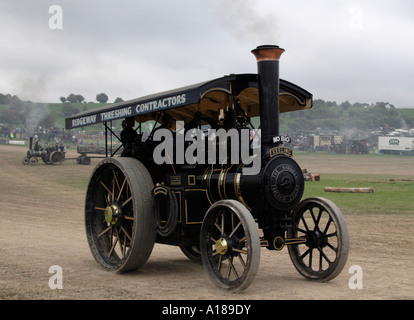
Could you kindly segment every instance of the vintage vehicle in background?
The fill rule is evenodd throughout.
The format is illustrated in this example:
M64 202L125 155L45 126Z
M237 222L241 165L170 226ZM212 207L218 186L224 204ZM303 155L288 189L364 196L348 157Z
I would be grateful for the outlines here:
M77 148L77 152L79 155L76 159L76 163L79 164L84 165L88 165L91 163L91 159L96 158L102 158L107 157L107 151L105 146L93 145L78 145Z
M50 144L43 147L38 146L37 141L34 147L32 147L32 138L30 138L30 146L26 156L21 160L24 165L38 165L38 158L42 159L45 164L62 164L65 160L65 153L62 148L55 144Z
M90 178L85 202L85 225L88 242L94 258L104 269L121 273L142 267L150 256L155 243L179 246L188 259L202 262L212 282L222 289L236 292L248 288L258 271L261 247L278 252L287 246L294 266L307 280L326 281L336 278L346 263L349 247L348 231L343 215L335 204L324 198L302 198L305 184L301 168L292 157L292 150L284 146L290 139L279 134L279 113L312 108L312 94L292 83L279 79L279 59L284 50L276 46L260 46L252 51L257 60L258 74L232 74L224 77L83 112L66 118L66 130L101 123L110 131L114 120L132 117L138 125L135 130L141 139L134 143L124 143L124 153L119 157L110 154L96 166ZM209 136L197 136L189 141L185 137L195 132L221 129L240 133L238 140L224 145L217 143L217 149L242 144L244 129L252 133L261 132L259 153L253 146L254 136L249 147L249 161L200 161L200 157L194 162L176 152L182 143L187 154L193 152L195 144L209 141ZM163 158L171 160L160 164L154 160L154 154L163 144ZM167 143L158 137L160 129L170 133L174 139ZM253 174L247 172L255 162L259 160L259 169ZM217 159L217 152L213 157L205 153L205 159ZM170 145L174 151L170 154Z

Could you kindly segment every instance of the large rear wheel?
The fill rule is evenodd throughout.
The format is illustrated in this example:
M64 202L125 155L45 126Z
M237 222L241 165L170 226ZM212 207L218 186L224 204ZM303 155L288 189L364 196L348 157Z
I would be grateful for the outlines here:
M65 159L63 154L59 151L53 151L49 156L49 162L52 164L59 164L63 163Z
M85 220L87 238L92 253L97 262L105 269L118 272L123 272L139 268L146 262L152 251L155 242L156 232L152 208L152 200L151 191L153 187L153 181L148 171L142 163L133 158L108 158L101 161L97 166L91 176L86 197Z

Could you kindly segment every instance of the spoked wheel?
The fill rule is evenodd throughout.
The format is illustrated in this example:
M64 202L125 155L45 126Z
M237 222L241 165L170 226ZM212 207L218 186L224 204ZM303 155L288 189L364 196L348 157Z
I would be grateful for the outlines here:
M35 157L31 157L29 161L29 164L32 166L34 166L38 164L38 159Z
M336 205L327 199L321 198L310 198L302 201L293 213L293 227L288 230L288 238L303 238L307 241L303 243L293 244L288 246L290 257L296 269L307 279L319 281L328 281L336 277L342 270L347 260L349 249L349 239L347 226L342 213Z
M241 291L248 287L253 280L258 270L260 259L260 240L257 227L255 222L249 211L239 202L232 200L224 200L214 203L206 213L201 229L200 242L201 255L204 266L211 280L219 287L234 292Z
M136 159L130 158L107 158L98 164L91 177L86 197L85 223L87 236L90 248L95 259L104 268L111 271L123 272L139 268L146 262L152 251L155 242L156 232L152 209L152 202L151 191L153 187L153 182L150 175L144 165Z

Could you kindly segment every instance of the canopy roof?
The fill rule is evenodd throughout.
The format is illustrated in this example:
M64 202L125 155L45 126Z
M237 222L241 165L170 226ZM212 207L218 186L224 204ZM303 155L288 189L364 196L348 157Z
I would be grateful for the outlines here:
M142 97L89 110L70 116L65 119L66 130L110 121L135 116L136 121L143 122L150 120L156 120L160 111L164 111L175 120L181 120L186 123L192 120L198 114L202 114L203 118L217 121L220 108L229 108L236 98L245 113L248 117L260 116L259 103L258 80L257 74L234 74L220 78L176 89ZM287 112L312 108L312 94L296 85L281 79L280 84L280 112Z

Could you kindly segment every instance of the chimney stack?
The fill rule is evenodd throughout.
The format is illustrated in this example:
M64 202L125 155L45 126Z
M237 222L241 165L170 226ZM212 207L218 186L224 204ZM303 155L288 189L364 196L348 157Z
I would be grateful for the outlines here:
M261 133L262 151L262 158L268 158L272 146L278 144L273 141L275 137L279 136L279 61L280 57L285 50L274 45L265 45L256 47L252 52L256 58L258 66L258 78L259 90L260 112Z

